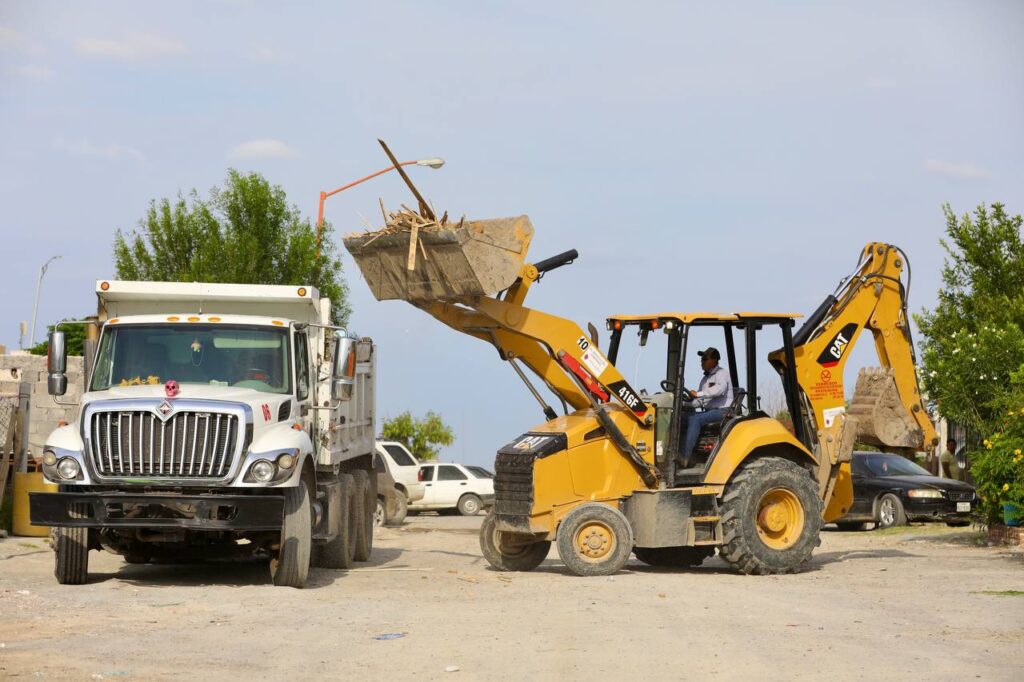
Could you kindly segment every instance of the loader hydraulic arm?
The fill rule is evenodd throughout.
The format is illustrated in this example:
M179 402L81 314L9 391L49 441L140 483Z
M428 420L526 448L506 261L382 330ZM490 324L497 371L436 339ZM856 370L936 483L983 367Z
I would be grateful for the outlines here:
M874 242L865 246L855 269L819 307L793 336L794 369L809 426L820 452L822 465L818 477L823 497L827 503L835 493L846 497L850 491L837 491L835 487L841 463L849 462L855 442L862 442L893 450L908 452L933 446L938 439L921 397L916 371L916 360L907 311L907 297L910 278L908 261L900 249L889 244ZM866 328L871 332L881 369L861 371L849 409L846 404L844 369L852 348ZM781 370L787 362L782 350L770 355L771 362Z

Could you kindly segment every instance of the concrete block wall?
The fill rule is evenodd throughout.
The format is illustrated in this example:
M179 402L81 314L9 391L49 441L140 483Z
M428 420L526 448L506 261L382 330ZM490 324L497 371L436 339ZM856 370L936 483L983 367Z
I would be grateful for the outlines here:
M72 405L58 405L47 391L46 356L19 355L0 355L0 394L17 395L21 381L31 385L29 443L30 453L37 458L41 456L43 446L48 435L62 419L72 423L77 419L79 399L84 390L83 357L68 357L68 392L58 400Z

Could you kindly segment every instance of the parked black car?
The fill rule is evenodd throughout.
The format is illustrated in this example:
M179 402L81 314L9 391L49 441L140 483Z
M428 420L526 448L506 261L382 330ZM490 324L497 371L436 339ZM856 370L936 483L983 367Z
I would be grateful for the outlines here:
M967 525L977 497L975 489L967 483L931 475L928 471L902 456L880 452L854 452L851 465L854 499L850 512L837 523L841 530L859 529L865 522L873 522L880 528L903 525L910 521L943 521L952 526Z

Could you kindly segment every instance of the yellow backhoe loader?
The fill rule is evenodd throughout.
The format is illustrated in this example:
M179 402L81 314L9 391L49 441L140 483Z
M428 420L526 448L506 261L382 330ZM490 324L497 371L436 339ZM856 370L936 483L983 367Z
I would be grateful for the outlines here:
M651 565L693 566L718 550L723 559L742 573L771 574L795 570L810 558L823 523L840 518L850 507L852 496L849 461L855 441L911 452L938 441L920 397L907 311L908 266L905 255L895 246L873 242L863 249L855 269L797 330L797 314L756 312L613 315L607 319L610 340L606 351L598 347L597 331L523 305L529 291L544 275L578 258L575 250L533 264L525 261L533 230L528 217L446 224L431 215L412 229L393 226L344 240L377 300L405 299L452 328L491 344L526 384L545 414L545 421L498 450L495 465L495 507L482 524L480 544L487 561L501 570L530 570L542 563L554 541L565 566L578 575L605 575L620 570L631 554ZM688 415L697 409L683 380L692 334L720 330L735 396L721 423L706 426L693 453L681 453ZM626 330L634 331L642 346L651 334L666 335L665 377L656 393L638 392L615 366ZM781 335L781 346L768 354L769 365L778 373L792 425L791 429L761 410L757 395L758 341L767 330ZM881 368L861 371L851 404L847 407L843 370L851 350L866 328L873 336ZM550 406L526 369L559 399L561 414ZM737 371L742 359L746 376Z

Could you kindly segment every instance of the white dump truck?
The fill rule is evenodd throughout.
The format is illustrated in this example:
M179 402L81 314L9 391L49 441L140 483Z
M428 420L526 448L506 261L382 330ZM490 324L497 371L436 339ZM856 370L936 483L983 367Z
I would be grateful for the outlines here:
M59 583L80 584L87 580L89 550L102 549L123 555L129 563L187 561L259 554L268 556L273 584L302 588L311 566L340 569L370 558L377 477L373 475L375 347L369 338L359 339L330 323L331 304L310 286L97 281L99 333L95 357L80 404L78 422L60 426L49 436L42 455L45 478L60 485L58 493L32 493L30 503L31 523L54 527L55 575ZM64 332L51 332L49 348L49 392L58 400L67 390Z

